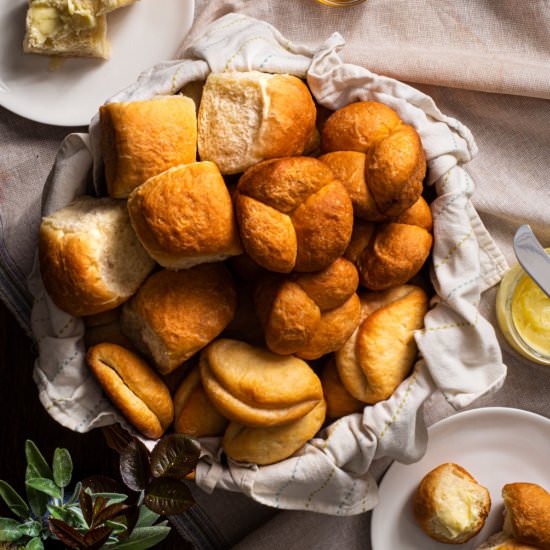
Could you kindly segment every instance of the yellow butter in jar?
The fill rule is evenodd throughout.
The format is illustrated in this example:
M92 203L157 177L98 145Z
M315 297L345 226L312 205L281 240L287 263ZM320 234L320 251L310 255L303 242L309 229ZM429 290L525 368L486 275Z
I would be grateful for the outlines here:
M503 334L512 347L526 358L541 364L550 365L550 299L517 263L507 273L502 281L497 295L496 308L498 322ZM550 247L545 251L550 255Z

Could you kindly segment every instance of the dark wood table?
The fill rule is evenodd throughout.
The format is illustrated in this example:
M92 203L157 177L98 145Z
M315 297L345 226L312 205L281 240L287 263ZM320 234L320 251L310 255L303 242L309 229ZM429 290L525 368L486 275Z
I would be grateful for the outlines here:
M0 479L6 480L24 495L24 479L26 463L24 451L25 439L32 439L42 451L49 462L56 447L64 447L70 451L74 464L73 481L100 474L119 479L117 453L107 446L103 433L98 429L86 434L79 434L62 427L49 416L39 401L37 388L32 378L33 365L36 353L33 343L21 328L6 307L0 301L0 409L1 413L0 430ZM171 535L156 548L185 550L192 548L189 544L182 540L173 529ZM0 516L5 517L13 516L1 501L0 506Z

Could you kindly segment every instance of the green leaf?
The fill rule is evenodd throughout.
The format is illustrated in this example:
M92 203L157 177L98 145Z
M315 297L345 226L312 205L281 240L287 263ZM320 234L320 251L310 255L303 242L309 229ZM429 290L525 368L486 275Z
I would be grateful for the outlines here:
M123 481L131 490L138 491L145 489L149 480L150 474L150 468L149 464L150 458L149 451L142 442L135 438L122 450L120 457L120 473Z
M80 492L82 488L82 484L81 482L77 482L71 496L66 503L68 505L75 503L79 498Z
M74 510L70 508L52 505L48 505L47 509L51 517L62 521L73 527L78 528L84 528L88 527L81 516Z
M167 526L154 526L152 527L135 528L131 536L126 541L118 543L112 546L108 546L109 549L124 550L145 550L154 547L167 537L171 530L171 528Z
M135 527L146 527L151 526L159 519L160 515L154 512L145 506L141 506L138 519Z
M36 490L46 494L52 497L60 500L62 496L60 488L59 488L52 479L42 478L33 478L26 480L26 485Z
M44 550L44 546L42 541L39 537L35 537L29 541L25 547L26 550Z
M20 533L30 537L35 537L39 536L42 530L42 526L41 522L32 520L20 525Z
M54 453L53 462L53 477L55 482L59 487L63 488L68 486L71 480L73 469L72 459L68 450L61 448L56 448Z
M84 546L84 536L75 529L64 522L60 520L50 517L48 520L49 529L59 540L71 548L79 550Z
M127 525L123 523L111 520L107 520L105 523L106 526L111 527L113 531L113 535L117 535L123 533L127 531Z
M161 515L171 515L183 513L194 503L190 490L183 482L175 479L162 478L153 480L148 487L145 493L145 505L155 512Z
M24 535L21 531L21 524L16 520L9 518L0 518L0 541L5 542L12 542L16 541Z
M33 466L39 474L38 478L39 477L45 478L53 480L53 475L51 470L48 464L36 445L31 440L27 440L25 444L25 452L28 465Z
M161 439L154 448L151 454L151 471L153 476L157 478L166 477L172 477L177 479L181 479L195 468L200 456L200 446L196 440L182 434L170 434Z
M3 480L0 480L0 495L10 510L19 517L25 519L30 516L30 511L28 506L21 496L17 493L13 487Z
M41 518L46 512L49 499L47 495L30 487L31 486L25 485L27 500L30 505L32 511L37 518ZM41 477L35 467L29 464L26 469L25 480Z

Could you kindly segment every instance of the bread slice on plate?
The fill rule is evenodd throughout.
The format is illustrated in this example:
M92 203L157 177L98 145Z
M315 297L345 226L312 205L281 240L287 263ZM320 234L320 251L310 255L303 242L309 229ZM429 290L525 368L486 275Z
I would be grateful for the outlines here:
M96 15L99 8L99 0L30 0L26 18L26 32L23 44L24 53L33 53L45 55L108 58L110 54L110 47L107 37L107 27L105 15Z

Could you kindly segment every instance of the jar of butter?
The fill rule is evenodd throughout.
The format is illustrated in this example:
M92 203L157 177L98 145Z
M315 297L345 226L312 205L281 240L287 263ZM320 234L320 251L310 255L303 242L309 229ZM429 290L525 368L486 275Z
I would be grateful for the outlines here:
M544 292L522 268L519 264L515 264L505 275L500 284L496 300L496 310L498 323L503 334L511 346L523 356L535 362L545 365L550 365L550 298ZM550 247L545 250L550 255Z

